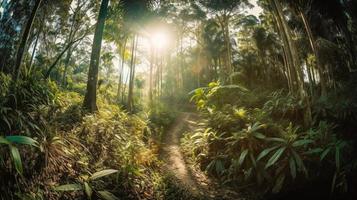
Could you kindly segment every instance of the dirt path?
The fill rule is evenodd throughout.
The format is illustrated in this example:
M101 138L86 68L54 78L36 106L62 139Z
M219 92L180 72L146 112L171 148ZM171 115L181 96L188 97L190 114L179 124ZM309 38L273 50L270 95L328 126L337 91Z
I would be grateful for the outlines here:
M161 159L164 161L166 169L177 178L182 186L196 196L205 199L245 199L238 196L241 196L232 191L220 187L213 181L207 177L204 173L199 170L195 169L192 165L187 162L187 160L181 150L180 143L180 139L185 131L194 129L195 125L191 121L197 121L198 119L197 115L193 113L181 113L178 117L175 122L171 127L166 133L164 137L161 152Z
M191 117L191 113L182 113L176 120L169 130L167 131L163 140L161 156L165 163L165 167L181 181L181 183L193 192L198 192L199 189L197 184L192 175L191 171L185 163L184 156L181 151L180 146L180 139L184 131L187 127L187 122Z

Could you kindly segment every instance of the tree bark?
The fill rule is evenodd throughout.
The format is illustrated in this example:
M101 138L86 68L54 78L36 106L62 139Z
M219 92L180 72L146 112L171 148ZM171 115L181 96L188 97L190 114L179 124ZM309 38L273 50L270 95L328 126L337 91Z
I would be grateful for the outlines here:
M87 89L84 100L83 105L84 109L85 109L92 113L98 110L96 102L97 95L97 91L98 73L99 69L100 53L102 44L102 40L105 24L106 16L107 16L109 0L102 0L101 4L95 32L93 42L91 57L90 65L88 75L87 85Z

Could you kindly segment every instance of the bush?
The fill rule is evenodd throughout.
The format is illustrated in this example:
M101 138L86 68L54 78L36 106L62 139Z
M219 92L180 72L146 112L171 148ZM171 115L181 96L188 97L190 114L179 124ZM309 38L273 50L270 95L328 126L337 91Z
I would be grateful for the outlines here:
M282 91L274 92L262 103L256 98L251 98L255 94L242 89L238 86L221 86L216 83L211 83L209 87L197 89L192 98L205 119L200 128L194 133L186 135L185 144L193 149L191 153L200 164L201 168L227 184L238 185L249 183L257 184L266 192L278 192L291 189L293 183L303 183L316 178L332 174L333 180L330 187L342 189L347 182L341 175L346 173L346 167L351 169L347 158L351 155L351 144L340 138L335 134L337 130L335 126L323 121L312 127L302 128L302 119L301 114L304 108L301 103L293 96L286 94ZM324 169L328 165L332 172ZM222 101L229 95L229 101Z

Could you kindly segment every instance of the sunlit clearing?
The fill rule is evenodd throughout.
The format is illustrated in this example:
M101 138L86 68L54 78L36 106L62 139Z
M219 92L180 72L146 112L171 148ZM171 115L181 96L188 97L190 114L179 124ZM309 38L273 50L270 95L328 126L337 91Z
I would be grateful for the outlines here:
M168 46L169 42L169 34L162 30L159 30L155 32L150 36L151 44L154 46L152 47L159 49L157 50L161 50Z

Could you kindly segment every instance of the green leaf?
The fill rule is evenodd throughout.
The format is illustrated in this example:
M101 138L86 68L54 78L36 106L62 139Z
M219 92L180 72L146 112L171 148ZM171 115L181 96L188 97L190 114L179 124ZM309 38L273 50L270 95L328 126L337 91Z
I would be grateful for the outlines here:
M15 167L15 168L19 174L22 174L23 172L23 168L20 154L18 149L15 147L11 145L9 146L10 148L11 154Z
M313 143L313 140L301 139L303 140L300 140L293 142L292 146L296 147L301 146L308 144Z
M99 196L103 199L106 200L118 200L120 199L113 194L107 191L98 191Z
M35 140L29 137L25 136L7 136L6 139L11 142L19 144L23 144L33 146L38 147L38 142Z
M11 144L8 140L1 136L0 137L0 144L4 144L8 145Z
M252 135L255 135L253 136L259 139L264 139L267 137L261 133L257 132L256 132Z
M306 176L308 175L307 170L300 156L294 151L292 151L292 153L294 157L296 163L300 170L304 172L305 176Z
M286 140L285 140L281 138L266 138L267 141L278 142L282 143L286 143Z
M241 166L244 161L245 158L248 152L248 149L247 149L242 152L238 161L238 166Z
M278 148L280 146L275 146L264 150L258 155L257 160L258 161L267 155L272 151Z
M322 161L330 151L331 149L332 148L328 148L326 149L322 152L322 153L320 157L320 161Z
M222 174L223 173L225 169L224 168L223 162L221 160L217 160L215 164L215 166L217 174Z
M268 168L276 163L280 157L284 152L286 148L287 147L281 147L281 148L277 150L273 156L269 159L265 167L266 168Z
M290 172L291 174L293 179L297 178L296 177L296 164L293 157L290 157L289 162Z
M307 155L312 154L319 153L323 151L323 149L321 148L314 148L316 149L312 149L308 151L307 151L303 153Z
M110 169L106 169L108 170L104 170L97 172L96 172L93 174L92 175L89 179L91 180L95 180L102 177L107 176L111 174L119 172L117 171L119 170Z
M274 186L272 190L273 193L278 193L281 189L283 185L285 178L285 174L281 174L277 179Z
M67 185L62 185L54 188L55 191L76 191L81 190L83 189L81 185L79 184L65 184Z
M84 186L85 192L88 198L91 199L93 191L92 189L87 182L84 182Z

